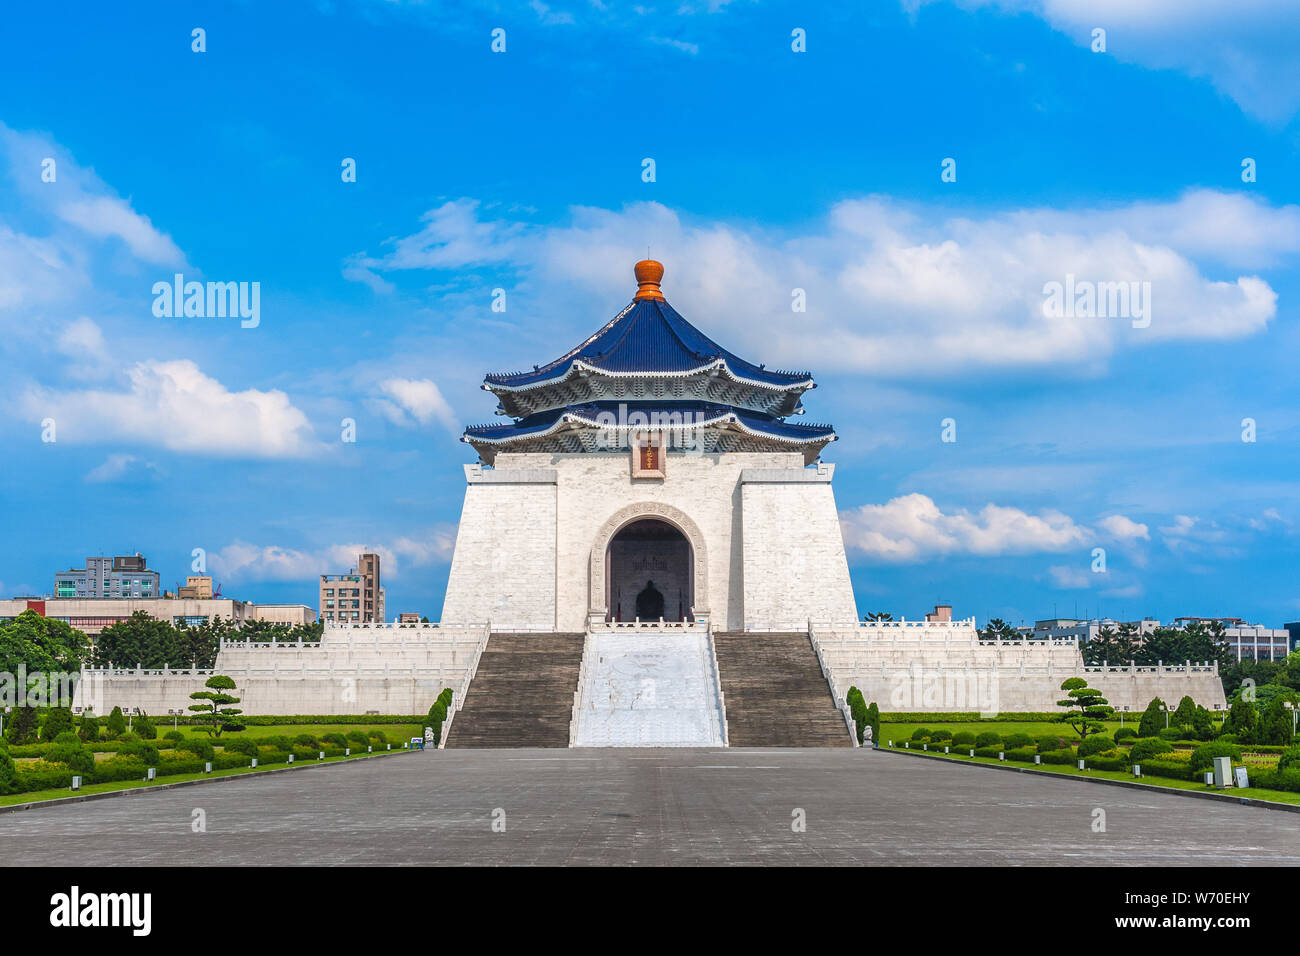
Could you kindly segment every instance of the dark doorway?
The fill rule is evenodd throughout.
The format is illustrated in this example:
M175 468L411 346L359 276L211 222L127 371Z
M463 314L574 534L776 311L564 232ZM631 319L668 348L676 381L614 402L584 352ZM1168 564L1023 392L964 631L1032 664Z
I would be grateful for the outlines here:
M690 545L684 534L670 523L657 519L639 519L623 527L610 542L607 559L609 605L607 619L618 621L647 620L683 621L692 620L693 590L693 557Z

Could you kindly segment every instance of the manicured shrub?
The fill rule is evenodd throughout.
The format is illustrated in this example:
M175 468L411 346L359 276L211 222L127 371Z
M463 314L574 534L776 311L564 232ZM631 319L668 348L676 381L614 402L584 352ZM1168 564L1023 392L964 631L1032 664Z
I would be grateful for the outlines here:
M1005 736L1002 742L1005 749L1018 749L1032 746L1034 742L1032 737L1029 734L1016 732Z
M41 728L41 739L47 741L53 741L61 734L74 731L74 723L70 708L54 708L49 711Z
M119 706L115 706L108 717L105 726L107 739L116 739L127 730L127 721Z
M19 786L17 773L14 762L6 749L0 747L0 795L6 795L18 792Z
M350 743L358 747L366 747L369 743L369 737L364 733L360 731L352 731L347 734L347 738Z
M1161 707L1165 704L1160 698L1156 697L1149 703L1140 720L1138 731L1139 736L1145 738L1156 736L1160 729L1164 728L1166 719Z
M1170 727L1159 731L1157 736L1165 740L1172 741L1176 741L1185 739L1184 733L1182 729L1178 727Z
M287 753L292 750L293 744L291 740L285 735L275 735L263 738L259 741L260 745L266 747L272 747L283 753Z
M10 719L5 722L5 735L10 744L15 746L35 743L37 739L38 723L38 715L34 708L27 706L21 706L14 710Z
M1062 749L1044 753L1040 755L1042 763L1046 764L1067 765L1071 765L1075 763L1077 758L1073 749Z
M79 743L73 744L55 744L46 753L44 760L69 767L77 773L82 774L88 774L93 770L95 762L93 753Z
M959 731L952 736L951 744L956 747L964 747L968 749L974 746L976 739L976 735L968 731Z
M1186 762L1176 761L1163 761L1156 759L1146 759L1144 760L1134 760L1130 762L1140 764L1143 774L1165 777L1173 779L1192 780L1199 777L1199 772L1193 771Z
M1168 742L1158 737L1147 737L1135 742L1129 755L1131 762L1145 764L1154 757L1172 752L1173 748Z
M78 734L83 741L90 742L96 741L100 739L100 723L98 718L93 713L87 712L82 715L78 725Z
M238 737L231 738L223 738L222 742L223 746L223 751L229 753L237 753L251 757L258 756L259 750L257 743L253 739Z
M927 740L930 736L931 732L928 728L918 727L912 732L910 739L913 741L919 742Z
M213 762L214 770L231 769L250 766L251 756L241 752L223 752L217 754Z
M81 742L75 732L68 731L60 734L52 741L57 744L80 746Z
M1300 793L1300 768L1293 766L1286 769L1251 769L1250 775L1252 787Z
M1036 754L1036 749L1032 746L1026 746L1008 750L1004 753L1007 760L1032 763L1033 759Z
M1300 745L1293 745L1285 750L1280 756L1277 767L1278 771L1285 771L1292 768L1300 769Z
M156 766L161 758L157 747L148 742L140 741L125 744L117 750L117 757L133 757L142 761L150 766Z
M136 732L129 730L117 736L118 741L130 743L139 742L142 738Z
M96 783L115 782L144 779L147 766L157 766L157 760L147 764L137 756L123 756L119 754L105 761L96 764L95 770L91 780Z
M383 731L373 730L369 735L372 745L382 749L389 741Z
M310 761L314 761L318 758L319 747L297 746L293 746L292 753L296 762Z
M1115 749L1115 742L1111 737L1104 735L1096 735L1085 738L1077 747L1077 756L1086 757Z
M206 760L197 758L176 758L178 759L161 760L157 767L157 775L160 777L200 773L204 772Z
M191 753L205 761L213 760L215 753L215 749L209 741L196 738L192 738L176 743L175 751Z
M1054 734L1049 736L1040 736L1035 742L1036 748L1039 753L1045 753L1055 751L1062 748L1061 739Z
M184 739L184 735L178 731L174 730L166 732L163 736L164 739L172 741L179 741Z
M1240 746L1230 743L1216 741L1200 745L1192 753L1188 766L1193 770L1205 771L1211 769L1215 757L1228 757L1238 762L1242 756L1242 750Z
M1114 733L1113 739L1118 743L1128 739L1137 738L1138 734L1132 727L1122 727Z
M296 747L305 747L319 749L319 742L315 736L305 733L301 733L293 738L293 745Z
M952 740L953 736L951 732L943 729L939 729L932 732L930 739L932 743L944 744Z
M155 740L157 736L156 728L146 715L142 715L134 719L134 729L141 739L146 740Z
M328 743L333 745L341 750L350 746L347 739L342 733L330 733L322 736L321 739L322 743Z
M978 733L975 739L976 748L995 746L1000 746L1002 743L1002 737L998 733L987 731Z
M1129 766L1129 760L1127 756L1115 751L1105 751L1086 758L1086 768L1109 771L1120 771L1127 770Z
M68 766L39 761L34 764L30 764L18 770L17 776L18 784L18 792L30 792L49 789L63 789L70 786L74 771Z
M1003 752L1003 748L1000 743L981 747L975 747L975 755L981 757L989 757L996 758L999 753Z
M867 708L866 717L866 725L872 727L872 739L874 745L879 745L881 732L881 716L879 708L875 702L871 702Z
M1224 743L1238 743L1239 739L1238 735L1231 733L1225 733L1220 735L1216 738L1217 742Z

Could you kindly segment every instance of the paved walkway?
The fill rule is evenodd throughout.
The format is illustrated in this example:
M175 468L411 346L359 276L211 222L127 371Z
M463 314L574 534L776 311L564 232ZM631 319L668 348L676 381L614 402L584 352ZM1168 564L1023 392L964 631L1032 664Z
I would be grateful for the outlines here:
M416 753L266 776L0 815L0 865L263 864L368 865L401 864L901 864L1209 865L1300 864L1300 815L1109 786L948 765L938 761L854 750L675 749L671 750L474 750ZM206 812L207 833L190 831L195 808ZM1106 833L1093 832L1094 810L1105 810ZM504 811L505 832L493 832L494 811ZM807 822L804 833L791 829L799 811Z

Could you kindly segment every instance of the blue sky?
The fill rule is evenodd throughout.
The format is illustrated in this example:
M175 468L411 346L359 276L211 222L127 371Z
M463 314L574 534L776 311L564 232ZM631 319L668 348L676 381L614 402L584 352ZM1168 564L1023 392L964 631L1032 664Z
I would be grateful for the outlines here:
M0 44L0 360L4 363L1 594L48 593L54 572L96 553L144 552L169 587L189 572L191 549L202 547L227 596L315 604L316 574L345 569L362 546L384 553L388 608L438 616L471 451L457 439L464 424L492 420L493 399L478 388L483 372L520 369L556 356L618 312L634 290L630 265L647 250L666 263L665 295L708 334L754 361L815 372L808 420L833 422L843 439L829 450L860 609L917 616L938 600L975 617L1238 615L1274 625L1300 618L1296 400L1300 27L1282 2L1078 3L1067 0L871 2L854 11L810 11L792 2L451 4L341 0L331 3L91 4L13 11ZM154 316L152 286L180 271L189 279L261 283L260 322ZM1043 284L1066 279L1150 282L1150 326L1113 316L1052 318L1043 315ZM341 182L342 159L356 159L357 182ZM791 289L806 291L807 312L791 312ZM506 53L490 51L492 29L506 30ZM507 290L507 312L490 311L496 287ZM956 182L940 181L943 159L956 159ZM343 418L356 420L356 442L341 442ZM956 442L940 441L944 418L956 420ZM206 52L191 51L193 28L206 30ZM1106 549L1106 573L1092 572L1094 548ZM806 52L791 51L793 29L806 30ZM1242 159L1255 160L1256 182L1242 182ZM1094 27L1106 29L1106 51L1092 51ZM641 181L644 158L655 159L656 182Z

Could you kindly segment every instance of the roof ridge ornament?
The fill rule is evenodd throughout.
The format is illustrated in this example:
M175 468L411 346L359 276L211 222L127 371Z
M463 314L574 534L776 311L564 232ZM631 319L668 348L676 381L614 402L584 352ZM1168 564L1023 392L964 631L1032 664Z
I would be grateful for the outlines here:
M664 272L663 263L647 258L636 263L634 267L634 274L638 284L638 290L633 301L647 299L665 301L660 286Z

